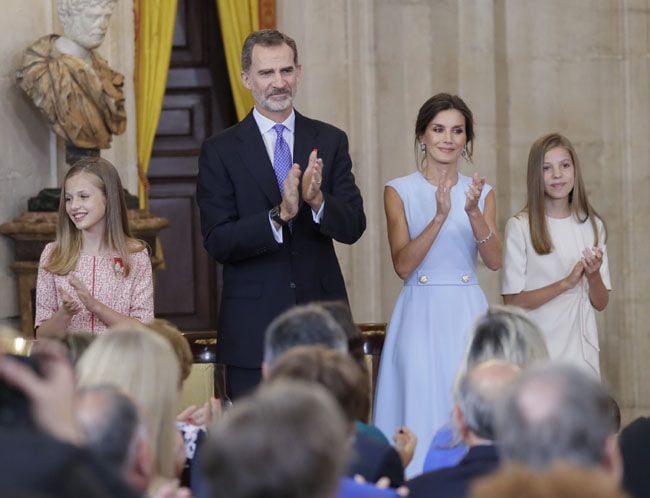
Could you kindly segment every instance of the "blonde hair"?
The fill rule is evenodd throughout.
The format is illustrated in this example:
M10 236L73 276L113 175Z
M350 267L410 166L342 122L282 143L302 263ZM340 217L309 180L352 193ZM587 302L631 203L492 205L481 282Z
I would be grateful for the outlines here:
M157 318L146 324L146 327L166 339L170 344L179 362L180 370L179 387L190 376L193 363L193 357L189 342L183 334L174 324L169 321L164 319Z
M130 328L111 328L95 340L83 355L77 365L78 382L80 387L106 384L114 386L129 397L139 406L149 434L154 458L154 473L158 476L174 478L174 470L175 424L178 393L179 366L177 358L168 342L157 334L145 328Z
M129 253L141 251L146 245L143 241L133 238L129 228L123 187L118 172L110 162L98 157L88 157L77 161L68 171L64 179L61 191L56 232L56 243L44 268L49 272L61 275L67 274L75 269L81 249L82 243L81 231L76 227L66 212L65 191L65 184L70 178L84 173L88 175L91 182L103 192L106 201L104 241L105 246L117 252L124 262L125 276L129 275L130 265Z
M543 177L543 170L544 156L548 151L557 147L563 148L570 154L574 167L574 186L572 191L569 195L569 205L575 219L580 223L590 221L594 235L594 246L598 246L599 238L596 217L602 222L606 241L607 233L605 223L589 202L583 180L581 169L576 151L569 139L558 133L550 133L538 139L532 146L529 153L527 172L527 200L525 208L520 214L527 213L529 222L532 243L536 253L542 255L552 253L553 247L546 219L544 182Z

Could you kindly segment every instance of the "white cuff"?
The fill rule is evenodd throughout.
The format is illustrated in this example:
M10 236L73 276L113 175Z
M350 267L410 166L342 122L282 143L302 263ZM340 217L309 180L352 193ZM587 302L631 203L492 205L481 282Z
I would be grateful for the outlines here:
M324 199L323 201L320 208L318 212L314 212L312 208L312 213L313 221L318 224L320 224L323 214L325 203Z
M278 228L275 227L275 225L271 219L269 213L269 221L273 234L275 240L279 243L283 243L283 234L282 227Z

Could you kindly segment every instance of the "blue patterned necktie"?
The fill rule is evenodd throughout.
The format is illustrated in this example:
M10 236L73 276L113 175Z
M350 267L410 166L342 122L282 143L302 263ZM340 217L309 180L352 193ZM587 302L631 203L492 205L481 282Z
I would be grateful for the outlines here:
M283 194L284 183L292 166L292 159L291 152L287 143L283 137L283 131L286 127L282 124L277 124L273 127L277 134L274 152L274 158L273 165L277 179L278 184L281 195Z

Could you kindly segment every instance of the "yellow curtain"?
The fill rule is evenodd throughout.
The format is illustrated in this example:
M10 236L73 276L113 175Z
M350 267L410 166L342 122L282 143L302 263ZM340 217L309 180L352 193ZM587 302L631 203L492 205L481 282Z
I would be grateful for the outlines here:
M259 19L258 0L217 0L217 4L230 84L232 89L233 98L237 115L239 120L243 119L253 106L253 99L250 93L242 84L240 79L241 63L241 49L246 36L251 32L259 29Z
M134 4L136 28L135 91L136 103L138 173L139 179L138 192L141 209L148 206L149 189L147 173L155 135L162 107L171 53L177 6L177 0L136 0Z

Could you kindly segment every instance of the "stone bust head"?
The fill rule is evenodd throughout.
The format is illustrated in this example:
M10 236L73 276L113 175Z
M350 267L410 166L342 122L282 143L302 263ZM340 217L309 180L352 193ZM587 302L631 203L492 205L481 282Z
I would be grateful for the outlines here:
M93 50L100 46L104 39L108 28L109 22L117 0L58 0L58 13L64 32L64 37L87 50Z

